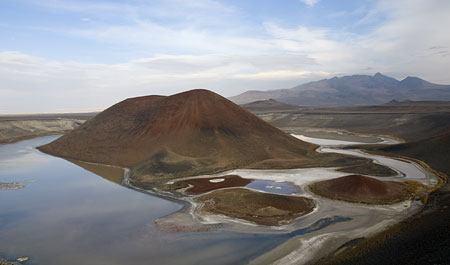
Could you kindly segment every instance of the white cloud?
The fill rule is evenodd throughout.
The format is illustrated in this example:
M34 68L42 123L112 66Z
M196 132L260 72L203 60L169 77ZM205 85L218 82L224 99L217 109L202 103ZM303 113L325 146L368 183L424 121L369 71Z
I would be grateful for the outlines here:
M263 81L266 80L277 79L275 80L291 79L295 80L314 77L315 78L320 78L330 76L330 73L326 72L320 72L322 71L315 72L300 70L274 70L276 71L259 72L255 73L243 74L236 74L234 77L238 78Z
M102 0L98 1L82 0L43 0L37 1L17 0L25 3L34 5L45 10L53 10L59 12L63 12L76 13L84 15L88 15L93 18L97 18L101 21L109 21L113 22L122 21L133 21L145 18L157 18L185 20L194 23L199 21L206 22L210 24L221 23L228 23L231 21L221 21L221 19L237 11L231 6L222 4L221 2L212 0L200 0L192 1L174 0L130 1L126 2L122 1L114 1Z
M266 29L273 37L278 45L284 49L304 54L321 66L314 69L332 73L352 74L357 73L366 73L370 74L374 71L380 71L401 78L407 75L415 75L439 83L450 83L450 77L447 72L450 65L450 36L447 32L446 25L450 25L450 1L429 1L411 0L393 1L383 0L378 2L374 9L370 13L370 20L379 20L379 16L387 18L372 30L366 33L358 35L343 31L333 30L325 28L314 28L302 26L291 28L284 28L274 24L265 24ZM361 23L366 23L369 18L365 17Z
M323 72L303 71L304 66L309 64L309 60L301 55L269 54L262 56L247 56L214 54L200 55L166 55L162 54L118 64L94 64L49 60L16 52L0 52L0 93L2 100L1 113L64 111L95 110L102 109L120 100L128 97L149 94L169 94L193 88L209 88L229 96L246 89L267 88L285 83L294 86L299 78L317 78L323 75ZM45 104L36 106L36 94ZM234 83L232 87L227 86Z
M301 2L308 6L312 7L318 3L320 1L318 0L300 0Z
M125 44L137 46L139 49L156 50L177 51L202 53L219 52L233 52L241 50L251 51L271 48L270 44L260 39L242 36L238 36L224 32L220 33L210 32L189 27L181 28L174 28L162 25L149 21L137 21L135 24L118 26L102 26L94 28L70 30L68 33L76 37L82 37L104 42L123 45Z
M236 16L236 10L214 1L202 1L188 4L184 1L172 0L165 3L185 5L175 10L175 14L185 7L197 15L203 10L202 16L188 18L191 23L179 23L163 25L152 20L142 18L141 10L135 10L125 7L129 21L122 24L95 24L95 18L89 14L89 28L60 29L72 37L91 39L99 43L107 43L138 50L147 55L120 63L100 64L52 60L16 52L0 52L0 112L65 111L91 110L104 108L126 97L148 94L169 94L183 90L202 87L214 90L224 95L229 96L251 89L289 88L303 82L340 74L372 73L379 71L399 78L408 75L416 75L437 83L450 83L450 38L447 28L450 23L450 1L422 1L418 0L380 1L370 13L370 18L363 18L362 24L370 20L378 21L380 16L386 18L366 33L356 34L334 29L301 25L286 27L278 23L267 22L258 27L246 28ZM74 1L46 0L45 4L73 12L90 12L87 7L115 12L121 8L99 2L86 6ZM165 5L152 13L167 18L171 16ZM228 25L222 25L224 17Z
M344 60L349 59L349 52L347 49L349 43L344 40L339 40L333 39L329 30L320 28L309 28L304 26L300 26L295 28L283 28L274 24L267 23L266 26L268 33L272 35L275 44L284 49L293 52L297 52L305 54L314 59L323 63L331 61Z
M450 78L446 72L450 65L450 58L446 55L450 48L450 36L447 32L447 25L450 25L450 18L448 15L450 11L450 1L423 1L417 0L405 1L385 1L379 1L376 12L385 14L388 18L387 21L378 26L375 30L357 39L358 51L357 49L354 56L363 58L373 66L380 69L399 73L403 75L414 75L421 76L432 81L446 83L450 83ZM430 47L440 47L438 52L430 50Z

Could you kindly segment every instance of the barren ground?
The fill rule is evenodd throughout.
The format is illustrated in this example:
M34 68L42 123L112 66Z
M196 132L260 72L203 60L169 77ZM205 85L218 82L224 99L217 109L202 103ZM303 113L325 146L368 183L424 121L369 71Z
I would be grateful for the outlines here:
M214 191L201 196L195 199L203 204L201 210L217 214L223 214L227 216L250 221L262 225L271 225L269 226L284 224L288 223L298 217L306 214L310 212L314 209L314 201L308 198L297 196L286 196L260 192L239 188L233 188ZM240 204L240 208L235 206Z

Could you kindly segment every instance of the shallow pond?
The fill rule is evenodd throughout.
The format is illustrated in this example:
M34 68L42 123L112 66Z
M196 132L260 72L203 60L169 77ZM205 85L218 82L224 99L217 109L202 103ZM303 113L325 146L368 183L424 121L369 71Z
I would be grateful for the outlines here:
M245 187L257 190L276 194L289 195L296 194L300 194L301 189L297 186L290 182L284 181L275 181L269 180L255 179Z

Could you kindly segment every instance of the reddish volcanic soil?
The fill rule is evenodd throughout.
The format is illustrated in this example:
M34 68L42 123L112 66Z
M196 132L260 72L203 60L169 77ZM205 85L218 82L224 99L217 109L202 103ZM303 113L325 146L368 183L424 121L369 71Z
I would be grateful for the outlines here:
M388 204L402 201L411 196L407 186L404 183L391 181L382 181L369 177L357 175L351 175L333 179L317 182L310 185L310 189L315 193L324 197L352 202L356 202L372 204Z
M252 180L243 178L239 176L235 175L228 175L226 176L210 178L201 178L189 179L177 181L174 185L184 187L188 187L189 184L193 186L189 188L184 191L188 194L195 194L195 195L223 188L238 187L242 187L247 185L252 182ZM214 182L214 180L223 180L219 182ZM212 180L213 182L209 181Z
M71 159L121 166L131 168L132 181L134 185L145 186L152 186L154 181L206 174L237 168L292 168L306 166L315 166L329 164L342 156L316 153L314 145L301 141L272 126L235 104L219 95L207 90L193 90L169 96L147 96L127 99L107 109L74 130L51 143L39 148L43 152ZM346 160L354 162L353 158Z

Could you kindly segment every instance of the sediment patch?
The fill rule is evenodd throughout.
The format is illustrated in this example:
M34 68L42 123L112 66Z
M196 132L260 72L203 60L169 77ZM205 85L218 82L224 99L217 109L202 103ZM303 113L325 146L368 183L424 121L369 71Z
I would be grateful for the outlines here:
M241 188L232 188L214 191L196 198L198 202L202 203L201 210L209 213L220 214L252 222L261 225L275 226L290 223L296 218L311 212L315 205L312 199L298 196L288 196L259 192Z
M226 176L217 177L209 178L196 178L181 180L174 183L175 186L181 188L186 187L190 187L185 190L185 193L190 194L196 195L215 190L224 188L237 187L242 187L247 185L253 181L250 179L245 179L237 175L228 175Z

